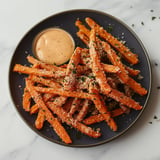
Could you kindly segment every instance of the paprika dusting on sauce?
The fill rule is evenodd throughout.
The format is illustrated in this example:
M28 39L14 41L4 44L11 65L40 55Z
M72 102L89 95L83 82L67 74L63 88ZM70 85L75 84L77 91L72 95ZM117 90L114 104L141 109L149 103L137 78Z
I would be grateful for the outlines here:
M36 57L43 62L47 63L48 64L54 64L59 65L64 63L68 61L73 53L75 45L73 40L70 34L64 30L59 28L50 28L48 29L47 29L38 34L37 37L36 37L33 45L33 49Z

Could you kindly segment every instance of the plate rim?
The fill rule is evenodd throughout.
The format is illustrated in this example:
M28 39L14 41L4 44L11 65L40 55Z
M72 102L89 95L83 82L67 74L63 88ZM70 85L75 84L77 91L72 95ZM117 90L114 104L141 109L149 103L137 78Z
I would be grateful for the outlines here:
M140 117L144 111L148 103L152 90L152 73L151 62L147 51L142 42L142 41L134 31L124 22L120 19L104 11L102 11L91 9L71 9L69 10L61 11L44 18L34 25L23 35L22 36L16 46L10 59L8 73L8 86L10 98L14 107L16 111L20 116L25 124L27 124L28 128L30 128L36 135L40 136L49 141L53 143L59 144L63 146L81 148L93 147L98 146L104 144L116 139L121 136L125 134L130 128L134 126L134 125ZM149 75L150 81L149 85L148 92L143 108L138 115L130 125L125 129L117 135L107 140L105 140L91 144L85 145L87 144L65 144L65 143L54 139L47 136L40 132L34 127L28 123L28 122L22 115L18 109L17 106L14 101L11 93L10 76L10 74L12 67L11 65L17 49L20 44L26 35L37 26L48 19L49 19L58 15L70 13L72 12L91 12L103 15L112 19L119 23L127 29L134 37L140 45L142 48L147 61L147 65L149 70Z

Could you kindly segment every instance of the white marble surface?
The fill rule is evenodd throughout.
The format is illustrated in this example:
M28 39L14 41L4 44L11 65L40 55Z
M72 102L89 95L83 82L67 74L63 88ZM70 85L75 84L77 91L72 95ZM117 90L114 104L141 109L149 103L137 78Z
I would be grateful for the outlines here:
M160 141L160 88L158 91L157 86L160 86L160 0L114 0L110 1L102 0L58 0L11 0L0 0L0 75L1 73L0 82L0 103L1 101L0 110L0 160L33 160L37 159L42 160L42 159L75 160L102 160L106 159L113 160L117 159L120 160L160 160L160 150L159 152ZM123 136L109 143L100 146L89 148L71 148L52 143L40 137L35 133L25 124L17 113L10 99L8 85L8 70L11 57L17 44L25 33L29 29L39 21L55 13L66 10L73 9L78 9L76 8L86 9L86 8L99 10L116 16L130 26L138 35L148 51L152 66L153 72L153 90L147 107L139 121ZM154 119L155 114L159 119ZM157 17L153 21L152 17ZM133 23L135 27L131 27ZM144 25L141 24L143 21Z

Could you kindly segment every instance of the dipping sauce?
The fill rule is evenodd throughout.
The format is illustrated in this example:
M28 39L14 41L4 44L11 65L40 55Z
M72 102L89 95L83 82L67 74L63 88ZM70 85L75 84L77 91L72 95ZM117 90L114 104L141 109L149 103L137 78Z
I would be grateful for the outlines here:
M36 57L43 62L47 63L48 64L55 64L59 65L64 63L68 61L73 53L75 45L73 40L70 34L64 30L63 29L55 28L51 28L47 29L38 34L36 38L35 39L33 46L33 49Z

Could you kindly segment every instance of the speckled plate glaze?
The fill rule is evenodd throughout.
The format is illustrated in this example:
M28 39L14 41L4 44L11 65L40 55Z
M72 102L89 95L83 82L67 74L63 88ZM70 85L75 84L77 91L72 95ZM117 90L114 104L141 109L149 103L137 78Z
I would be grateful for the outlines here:
M59 13L54 15L42 21L32 28L22 39L18 45L13 55L10 66L9 77L9 83L11 96L15 106L18 112L29 127L35 132L41 136L51 141L62 145L66 145L59 138L47 122L45 122L44 127L40 130L36 130L34 123L37 115L31 115L23 110L22 103L22 98L24 86L24 79L27 75L22 75L13 72L13 66L17 63L29 65L26 58L28 54L34 56L32 49L32 46L35 36L43 30L52 27L59 27L65 30L70 33L73 37L75 41L76 46L86 47L76 35L77 29L74 24L77 18L84 21L85 17L92 17L95 21L106 29L111 25L113 29L111 33L115 36L125 41L127 46L131 49L134 49L134 52L138 54L139 59L139 63L133 67L140 70L141 74L144 78L141 80L136 80L140 83L148 90L148 94L143 97L136 95L135 94L134 99L140 103L144 108L140 111L131 110L131 114L120 116L115 118L118 128L117 132L112 132L105 122L100 123L92 125L93 128L101 128L102 137L94 139L80 133L74 129L69 129L71 128L64 124L65 127L71 137L73 143L66 146L79 147L89 147L99 145L110 141L118 137L127 131L138 119L146 106L150 94L151 86L151 71L149 59L145 49L143 45L139 39L131 29L125 24L121 21L114 17L108 14L97 11L91 10L72 10Z

